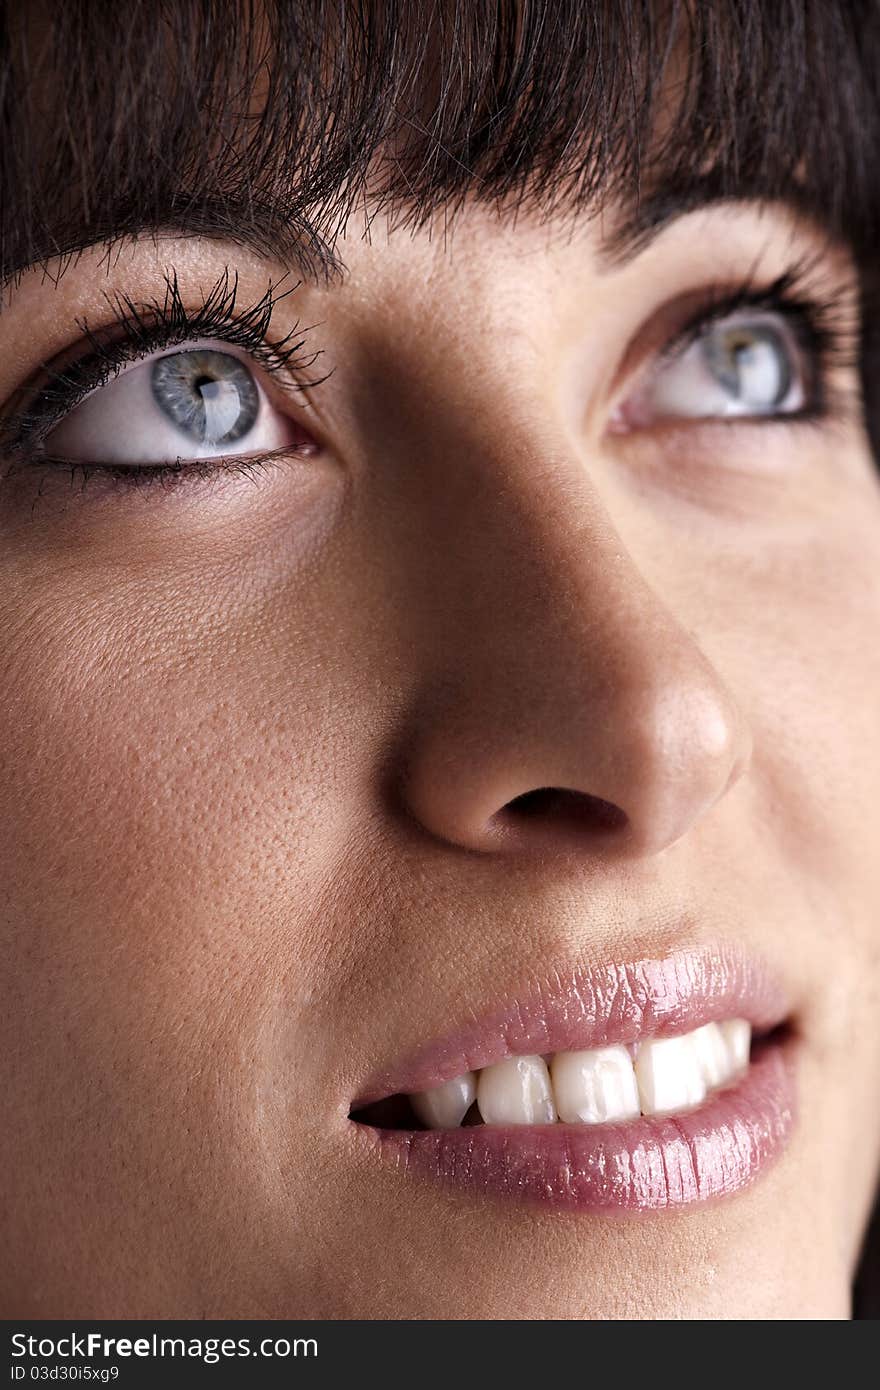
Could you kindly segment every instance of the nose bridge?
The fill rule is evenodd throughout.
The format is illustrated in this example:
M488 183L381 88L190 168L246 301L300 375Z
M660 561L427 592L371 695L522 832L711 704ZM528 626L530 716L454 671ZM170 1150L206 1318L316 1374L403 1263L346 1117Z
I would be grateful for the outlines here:
M442 528L442 570L432 574L435 613L442 613L438 679L424 690L421 755L410 757L410 790L422 817L448 837L486 848L499 811L516 798L544 788L561 788L610 803L626 816L630 841L657 848L679 837L695 817L716 801L746 764L751 744L742 716L716 670L664 598L653 589L613 523L585 460L545 416L512 409L509 400L483 413L479 430L470 421L466 443L458 440L458 480L431 521Z
M627 549L585 461L564 437L552 438L546 420L538 431L529 419L519 424L507 410L498 423L486 423L484 438L470 437L464 447L470 475L460 483L464 498L445 488L446 506L432 510L431 524L443 527L438 550L443 555L442 574L432 573L430 583L435 596L442 590L442 606L456 652L468 651L468 669L487 678L503 669L507 682L522 668L522 678L544 690L550 682L535 675L535 656L543 656L545 674L595 698L606 688L620 689L621 676L644 662L652 669L660 657L665 667L681 656L687 665L700 655L693 640L643 574L638 556Z

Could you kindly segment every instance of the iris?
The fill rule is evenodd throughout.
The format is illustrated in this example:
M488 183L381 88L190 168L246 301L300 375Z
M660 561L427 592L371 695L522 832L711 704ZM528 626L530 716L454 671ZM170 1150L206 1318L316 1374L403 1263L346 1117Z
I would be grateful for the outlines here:
M216 445L239 440L248 433L256 421L259 405L257 388L248 369L236 356L212 350L195 350L170 354L157 359L152 366L151 382L154 399L173 424L190 438L202 444Z
M718 325L705 336L703 347L710 372L736 402L754 411L769 411L784 403L792 383L792 371L786 346L779 333L769 324L734 323Z

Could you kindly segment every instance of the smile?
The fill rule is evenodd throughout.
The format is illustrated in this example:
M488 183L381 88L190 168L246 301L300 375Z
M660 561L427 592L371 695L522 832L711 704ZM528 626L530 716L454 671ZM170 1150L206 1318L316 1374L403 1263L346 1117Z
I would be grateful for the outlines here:
M393 1085L392 1074L378 1078L349 1110L360 1139L407 1170L463 1188L583 1210L644 1210L678 1206L732 1193L753 1180L784 1148L794 1122L794 1034L781 992L760 968L733 955L687 952L659 961L596 968L572 974L566 985L543 989L502 1008L460 1034L416 1051ZM471 1063L453 1071L456 1056ZM528 1039L541 1040L540 1049L527 1047Z
M515 1125L567 1123L596 1124L685 1111L704 1101L708 1094L733 1082L749 1065L751 1026L743 1019L706 1024L688 1034L590 1050L561 1052L551 1056L513 1056L475 1072L467 1072L434 1088L408 1096L415 1119L430 1129L456 1128L464 1122L497 1125Z

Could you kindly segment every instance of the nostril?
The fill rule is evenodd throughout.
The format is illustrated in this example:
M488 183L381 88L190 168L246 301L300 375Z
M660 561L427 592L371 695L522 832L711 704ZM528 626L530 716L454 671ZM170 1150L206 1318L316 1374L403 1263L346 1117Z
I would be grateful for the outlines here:
M559 789L550 787L539 788L516 797L509 802L506 809L516 815L529 818L550 813L556 813L567 794Z
M536 820L549 820L576 828L590 828L606 830L616 830L626 825L628 819L625 813L614 804L592 795L563 788L548 787L535 789L514 798L507 804L501 814L505 818L521 822Z

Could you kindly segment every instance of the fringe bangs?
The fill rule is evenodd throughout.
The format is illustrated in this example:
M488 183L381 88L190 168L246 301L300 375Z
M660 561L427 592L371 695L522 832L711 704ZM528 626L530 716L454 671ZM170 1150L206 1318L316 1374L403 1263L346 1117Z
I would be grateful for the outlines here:
M719 196L791 197L858 250L877 245L878 73L880 69L880 13L873 1L783 0L712 4L689 0L439 0L246 0L220 5L211 0L68 0L64 4L0 6L3 63L0 78L0 272L166 223L202 231L206 215L217 234L260 240L274 255L304 245L316 272L333 273L337 235L360 207L366 220L385 210L397 224L422 225L441 208L448 219L466 196L552 215L640 203L660 180L686 205L696 174L711 177Z

